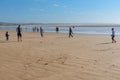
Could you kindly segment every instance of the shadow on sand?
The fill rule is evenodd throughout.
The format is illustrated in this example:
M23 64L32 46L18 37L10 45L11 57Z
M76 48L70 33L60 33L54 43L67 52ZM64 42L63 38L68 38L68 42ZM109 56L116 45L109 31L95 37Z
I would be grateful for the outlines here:
M0 43L16 43L18 41L0 41Z
M101 43L95 45L102 45L113 44L110 42L104 42L106 43Z

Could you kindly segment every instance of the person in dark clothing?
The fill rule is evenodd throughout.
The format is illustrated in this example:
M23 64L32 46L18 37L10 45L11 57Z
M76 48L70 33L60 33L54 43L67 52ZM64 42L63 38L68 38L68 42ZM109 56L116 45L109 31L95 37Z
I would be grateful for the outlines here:
M16 30L17 32L18 42L23 40L22 39L21 29L20 26L22 25L18 25L17 29Z
M40 32L42 38L43 36L43 31L42 27L40 27Z
M116 40L114 39L115 37L115 32L113 27L112 29L112 34L111 35L112 43L116 43Z
M6 42L7 41L9 40L9 34L7 30L5 34L6 38Z
M32 28L33 32L35 32L35 28L34 27Z
M73 37L72 33L73 34L71 27L69 27L69 38L72 37Z
M39 28L37 26L37 32L39 32Z
M58 33L59 32L59 28L57 26L56 28L56 33Z

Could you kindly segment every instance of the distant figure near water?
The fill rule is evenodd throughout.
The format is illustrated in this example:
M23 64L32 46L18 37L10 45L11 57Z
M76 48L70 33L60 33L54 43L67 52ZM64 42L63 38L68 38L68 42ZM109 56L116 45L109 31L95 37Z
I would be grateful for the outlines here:
M20 26L22 25L18 25L17 29L16 30L17 32L18 42L23 40L22 39L21 29Z
M39 28L37 26L37 32L39 32Z
M10 36L7 30L5 34L6 40L7 42L9 40L9 36Z
M71 28L70 26L69 29L69 38L74 36L73 35L72 36L73 32Z
M114 39L115 37L115 32L113 27L112 29L112 34L111 35L112 43L116 43L116 40Z
M40 34L42 38L43 36L43 32L44 34L42 27L40 27Z
M59 27L56 27L56 33L60 32L59 31Z

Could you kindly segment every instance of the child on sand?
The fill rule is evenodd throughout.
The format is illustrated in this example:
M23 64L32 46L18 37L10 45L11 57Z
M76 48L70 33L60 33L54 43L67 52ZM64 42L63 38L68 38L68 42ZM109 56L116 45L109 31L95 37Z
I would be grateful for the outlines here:
M7 30L5 34L6 40L7 42L9 39L9 34Z

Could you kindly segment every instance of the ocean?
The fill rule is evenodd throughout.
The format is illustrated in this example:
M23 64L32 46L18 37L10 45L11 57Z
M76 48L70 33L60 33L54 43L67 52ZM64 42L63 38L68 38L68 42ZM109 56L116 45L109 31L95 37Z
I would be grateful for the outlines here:
M114 28L112 27L76 27L72 28L74 34L98 34L111 35L111 28ZM33 32L33 27L38 27L38 30L40 26L32 25L22 25L21 27L23 32ZM49 27L47 26L42 26L42 27L45 33L46 32L56 33L56 27L52 26L54 27L50 26ZM9 30L14 31L16 30L17 26L0 26L0 30L4 30L9 31ZM59 33L68 33L69 31L69 27L59 27ZM116 35L120 35L120 27L114 27L115 29Z

